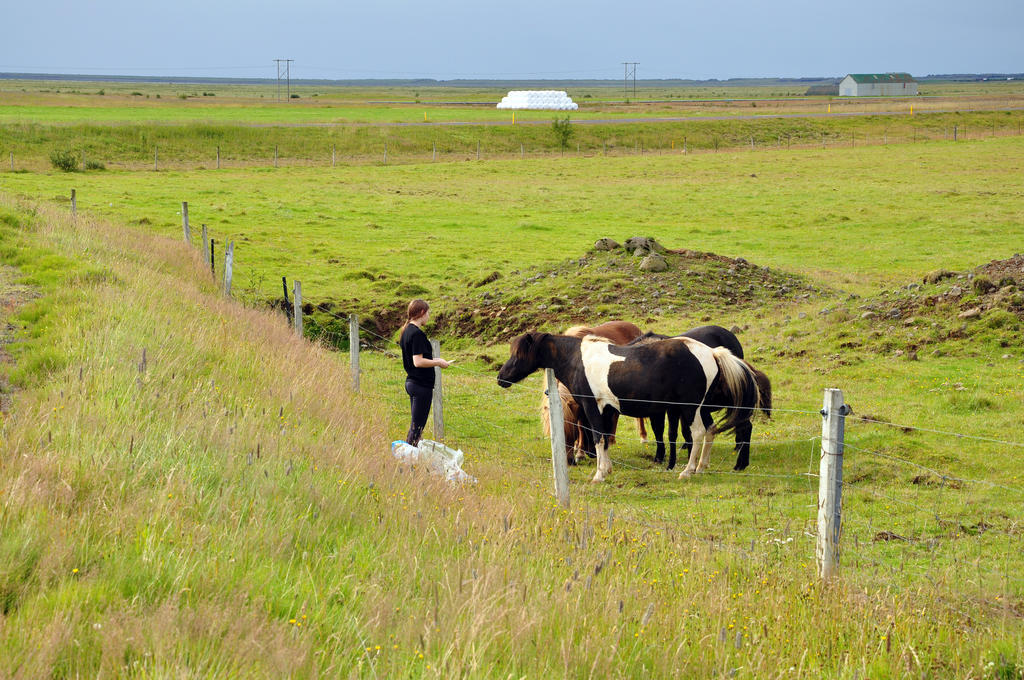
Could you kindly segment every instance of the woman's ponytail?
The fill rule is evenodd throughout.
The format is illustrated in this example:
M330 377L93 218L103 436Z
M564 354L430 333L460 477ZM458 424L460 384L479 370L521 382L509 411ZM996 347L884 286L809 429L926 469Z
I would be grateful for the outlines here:
M409 304L407 310L407 318L405 322L401 327L399 335L403 333L411 321L422 316L425 312L429 310L429 305L425 300L419 299L414 299Z

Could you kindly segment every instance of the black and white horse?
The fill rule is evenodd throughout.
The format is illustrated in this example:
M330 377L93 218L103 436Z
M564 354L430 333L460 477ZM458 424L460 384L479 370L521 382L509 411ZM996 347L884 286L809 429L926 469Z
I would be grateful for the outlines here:
M734 471L742 471L749 465L749 455L752 427L753 408L742 414L735 414L742 417L727 418L709 428L709 436L712 440L715 435L733 430L735 435L735 451L737 455ZM735 334L721 326L708 325L695 328L683 333L682 337L691 338L712 347L725 347L737 358L744 359L743 348ZM748 364L758 387L758 402L755 408L771 419L772 397L771 386L768 375ZM658 444L654 462L664 462L664 415L651 416L652 431ZM670 440L668 469L673 469L676 461L676 430L678 426L669 412L669 436ZM709 394L703 407L709 415L725 406L721 400L724 395ZM630 344L643 344L672 337L648 332ZM683 432L686 451L692 452L693 442L685 428Z
M497 380L500 386L508 387L541 368L553 368L556 378L567 386L580 404L595 435L597 468L593 481L602 481L611 472L611 462L607 451L617 416L647 417L668 412L679 418L688 429L695 445L686 469L680 473L680 478L688 477L698 470L699 455L704 453L707 430L713 423L711 416L701 408L709 393L722 394L726 404L742 408L731 409L730 417L738 417L758 403L758 386L747 364L724 348L712 348L698 341L683 337L658 340L635 346L615 346L605 339L594 336L578 338L534 332L521 335L511 342L511 356L500 369Z

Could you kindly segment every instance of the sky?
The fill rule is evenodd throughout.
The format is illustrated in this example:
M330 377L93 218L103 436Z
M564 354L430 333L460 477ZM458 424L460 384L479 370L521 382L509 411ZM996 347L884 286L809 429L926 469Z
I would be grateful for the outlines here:
M851 73L905 71L917 76L945 73L1024 73L1024 2L1020 0L963 0L830 2L823 0L756 1L546 0L439 0L414 2L406 0L256 0L228 2L223 0L0 0L0 15L6 25L0 45L0 72L141 75L196 77L276 77L275 58L291 58L291 78L576 79L622 79L625 62L638 62L636 78L724 79L750 77L835 77Z

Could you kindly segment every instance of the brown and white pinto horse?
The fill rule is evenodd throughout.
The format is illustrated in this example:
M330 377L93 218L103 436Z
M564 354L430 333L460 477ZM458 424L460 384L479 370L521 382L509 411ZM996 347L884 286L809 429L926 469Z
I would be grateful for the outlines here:
M564 434L568 464L579 463L587 455L595 455L594 439L580 407L564 384L558 382L558 389L562 407L564 426ZM588 335L594 335L605 338L617 345L626 345L640 337L642 333L637 325L624 321L609 321L593 327L574 326L564 330L563 335L582 338ZM550 438L550 405L548 396L545 392L541 399L540 411L544 435ZM647 434L644 419L637 419L638 429L642 441L646 441Z
M753 408L758 402L757 385L745 363L723 348L712 348L689 338L673 338L630 347L613 345L606 339L590 335L582 339L534 332L516 337L511 344L511 356L500 369L497 379L499 386L508 387L542 368L552 368L556 378L567 386L580 404L588 422L596 434L597 469L593 481L603 481L612 469L608 451L615 418L619 413L640 418L674 409L690 432L696 450L702 450L706 432L713 420L700 408L711 389L721 390L731 406ZM693 471L688 465L679 478L688 477ZM741 413L743 408L733 408L729 414Z
M733 429L735 436L735 449L737 456L734 471L742 471L748 466L752 426L753 411L746 411L744 419L728 418L709 427L709 436L712 440L715 435ZM680 335L697 340L711 347L724 347L739 359L744 359L743 348L735 334L721 326L707 325L694 328ZM771 385L768 375L748 364L758 386L759 401L756 408L762 412L771 419L772 399ZM652 432L659 444L655 462L664 462L664 446L663 442L664 420L659 416L651 416ZM670 451L667 469L673 469L676 461L676 424L669 412L669 429ZM703 407L709 414L720 409L720 395L709 394ZM672 337L649 332L634 340L634 345ZM687 451L691 451L693 443L684 429L684 438ZM733 423L728 428L726 422Z

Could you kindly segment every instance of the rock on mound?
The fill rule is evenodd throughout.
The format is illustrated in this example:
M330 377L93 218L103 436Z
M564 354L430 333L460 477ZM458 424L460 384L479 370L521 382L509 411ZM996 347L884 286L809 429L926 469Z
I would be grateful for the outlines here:
M986 276L995 286L1000 288L1010 285L1019 286L1024 285L1024 254L1019 253L1006 260L994 260L975 269L976 274Z

